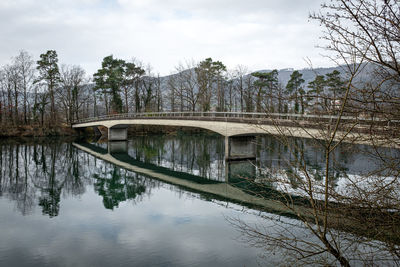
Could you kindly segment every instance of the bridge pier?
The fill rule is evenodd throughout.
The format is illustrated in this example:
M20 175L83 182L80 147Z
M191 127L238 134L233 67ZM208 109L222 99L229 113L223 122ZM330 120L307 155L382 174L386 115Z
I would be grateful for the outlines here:
M114 154L127 153L128 151L128 142L126 141L114 141L112 142L108 142L107 146L109 155L110 154Z
M227 161L225 164L225 182L228 183L236 183L244 181L246 179L251 179L255 177L256 177L256 163L254 159L250 160L234 161Z
M256 137L254 136L230 136L225 137L225 160L229 161L232 160L256 159Z
M108 128L108 140L111 141L124 141L128 139L128 126L126 125L118 125Z

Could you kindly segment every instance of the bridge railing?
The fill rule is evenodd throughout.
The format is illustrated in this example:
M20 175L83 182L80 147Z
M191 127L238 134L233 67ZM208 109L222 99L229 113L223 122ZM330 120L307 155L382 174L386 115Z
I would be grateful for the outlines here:
M226 118L227 120L230 118L242 118L248 120L255 120L255 121L271 119L288 120L302 120L306 121L311 120L334 120L338 118L338 116L334 115L299 114L285 113L267 113L245 112L200 112L194 111L172 112L157 112L135 113L129 113L113 114L86 118L75 121L73 124L85 123L99 121L121 119L141 119L148 118L171 119L169 118L177 119L202 118L206 119L217 118ZM349 116L342 116L341 119L345 121L355 121L366 124L374 122L388 122L380 118L368 118ZM399 125L400 121L391 121Z

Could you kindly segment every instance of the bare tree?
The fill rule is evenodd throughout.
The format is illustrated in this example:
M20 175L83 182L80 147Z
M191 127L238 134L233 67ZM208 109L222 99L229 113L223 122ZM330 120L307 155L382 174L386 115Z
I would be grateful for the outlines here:
M160 74L157 74L157 77L155 78L156 84L156 93L155 91L156 106L155 111L159 112L163 111L164 103L163 99L163 95L161 87L161 79Z
M235 83L235 89L239 97L240 109L241 113L245 111L245 76L249 74L248 68L242 65L238 65L233 72L233 76L236 82Z
M285 160L289 171L273 173L257 180L252 193L264 198L268 196L281 205L283 211L291 214L303 224L301 231L289 225L275 228L266 228L237 220L232 221L247 237L252 244L269 248L278 247L302 263L349 266L353 264L375 265L380 264L398 265L400 261L400 244L399 240L400 204L399 200L400 180L400 158L398 150L400 146L398 137L394 133L400 129L394 122L398 120L400 99L399 94L399 69L398 58L400 49L400 5L398 1L358 0L335 0L323 5L320 13L311 15L312 18L318 20L325 29L324 37L329 43L327 49L335 53L334 61L342 64L346 76L343 84L331 84L333 94L319 95L320 105L325 105L324 109L332 111L335 116L321 116L312 122L300 121L291 121L291 128L277 120L272 121L272 130L265 128L266 132L273 134L290 152ZM364 171L357 175L349 175L337 173L334 165L338 160L336 154L341 146L355 148L357 143L370 145L359 148L358 153L367 153L375 159L373 170ZM293 141L299 134L310 139L323 155L323 169L315 172L310 166L306 155L307 149L302 142ZM365 112L379 113L378 119L369 124L357 116ZM339 191L335 186L335 181L342 183ZM343 93L338 95L334 93L343 88ZM365 76L366 69L373 70Z
M79 109L88 99L90 95L83 92L83 85L89 81L85 76L85 72L80 66L76 66L62 65L61 67L60 74L61 86L57 89L57 93L62 104L64 108L65 116L67 123L71 124L74 120L79 118Z
M13 63L16 67L19 73L20 79L21 79L20 83L21 89L23 96L23 115L24 123L27 124L28 122L28 109L30 106L28 95L32 90L35 77L35 73L34 62L31 55L27 52L22 50L17 57L14 58Z
M255 93L254 80L255 80L253 76L251 75L247 75L244 80L245 84L244 98L245 108L246 112L253 112L254 110L254 97Z
M168 79L168 86L171 91L171 97L174 97L171 100L174 104L173 110L175 110L175 106L178 106L181 111L187 110L194 111L196 110L199 100L200 96L197 83L198 81L196 76L195 69L196 64L192 61L187 61L185 65L179 64L175 69L175 73L171 75Z
M3 67L3 90L7 92L7 109L8 121L14 124L18 124L19 120L19 114L18 110L19 96L21 79L16 66L14 65L7 65Z

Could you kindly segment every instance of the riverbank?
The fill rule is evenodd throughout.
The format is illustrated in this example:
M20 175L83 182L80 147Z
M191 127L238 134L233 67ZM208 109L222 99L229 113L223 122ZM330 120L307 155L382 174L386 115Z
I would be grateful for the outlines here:
M176 126L154 125L130 125L128 129L128 133L131 134L137 135L156 134L167 134L172 135L177 134L180 132L193 133L191 134L198 133L204 133L217 134L215 133L204 129L198 128L189 127L181 126Z
M84 132L79 132L67 125L63 125L51 127L44 127L28 125L22 125L20 126L4 126L0 127L0 138L18 137L16 138L25 137L72 137L81 135L83 133L87 136L92 136L96 134L91 127L85 129ZM180 132L199 133L207 131L203 129L197 128L186 127L164 126L161 127L157 125L131 125L128 130L129 130L129 134L139 135L154 134L168 134L172 135ZM107 130L104 130L105 135Z
M61 137L68 136L78 136L77 132L69 126L65 125L58 126L52 127L44 127L28 125L22 125L20 126L4 126L0 127L0 138L15 137L48 137L57 136Z

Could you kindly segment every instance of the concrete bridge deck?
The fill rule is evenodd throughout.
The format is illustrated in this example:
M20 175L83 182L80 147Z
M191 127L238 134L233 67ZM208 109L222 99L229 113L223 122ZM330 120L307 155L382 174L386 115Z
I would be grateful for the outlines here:
M201 128L214 132L226 137L226 143L229 144L234 137L243 136L253 136L262 134L283 135L296 137L320 139L327 139L326 132L323 128L324 122L328 123L337 120L339 116L322 115L283 114L279 113L253 113L231 112L155 112L153 113L132 113L109 115L83 119L75 122L72 127L76 129L82 128L103 126L108 128L108 138L110 141L119 140L127 140L127 129L129 125L152 125ZM347 116L342 116L340 120L353 126L351 133L346 133L343 128L336 134L336 140L340 140L343 136L349 142L363 144L370 144L377 141L376 135L372 141L370 135L366 134L372 125L387 125L389 122L380 118L370 119ZM399 129L400 121L391 121L390 129ZM393 144L385 145L383 140L380 145L385 146L393 146ZM229 151L229 145L227 145L225 150ZM399 141L397 137L392 139Z
M76 128L99 126L104 126L108 128L114 128L118 125L156 125L186 127L193 127L206 129L220 134L224 136L229 136L255 134L264 134L266 130L270 131L271 126L266 129L262 126L270 126L279 123L280 126L294 126L297 122L308 126L326 121L334 121L339 117L332 115L308 115L300 114L266 113L230 112L153 112L149 113L129 113L109 115L87 118L76 121L71 127ZM369 125L372 123L387 123L387 120L361 118L349 116L342 116L341 120L345 122L356 122L363 125ZM392 124L397 124L397 121L393 121Z
M325 128L327 123L335 122L339 116L268 113L224 112L154 112L150 113L130 113L109 115L83 119L75 122L72 126L74 129L103 126L108 128L108 141L119 141L128 139L128 125L153 125L202 128L225 136L225 159L240 159L255 158L255 149L251 137L262 134L269 134L279 136L285 136L328 140L330 134ZM400 148L400 139L397 134L400 129L400 121L396 120L390 121L378 118L370 119L346 116L340 118L343 123L333 140L351 143ZM369 130L378 128L380 126L380 133L371 135ZM351 132L346 132L345 123L351 128ZM247 141L242 138L247 136Z

